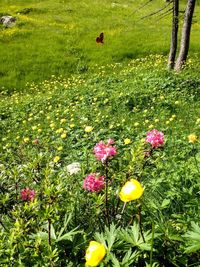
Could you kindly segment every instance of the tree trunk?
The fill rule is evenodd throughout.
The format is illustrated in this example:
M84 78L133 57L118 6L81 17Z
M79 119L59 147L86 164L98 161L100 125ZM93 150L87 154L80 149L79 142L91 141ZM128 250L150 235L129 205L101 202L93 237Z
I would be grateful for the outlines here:
M178 29L178 25L179 5L179 0L173 0L173 12L172 25L171 40L170 51L168 61L168 69L173 69L174 67L176 54L177 48Z
M197 0L188 0L187 5L185 12L184 22L182 30L182 33L181 42L179 55L176 62L175 69L176 71L180 71L185 63L187 58L189 48L190 36L191 27L194 10L195 6L195 1Z

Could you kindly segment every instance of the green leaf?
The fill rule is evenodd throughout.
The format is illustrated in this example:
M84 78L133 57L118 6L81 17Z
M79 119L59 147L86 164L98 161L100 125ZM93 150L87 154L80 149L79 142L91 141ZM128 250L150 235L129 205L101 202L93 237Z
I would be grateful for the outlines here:
M191 224L192 228L192 230L187 232L183 237L187 240L186 241L187 245L185 249L185 253L190 253L195 252L199 250L200 250L200 228L197 223L196 225L193 221Z
M169 207L170 201L171 203L170 199L164 199L161 205L161 209L162 207L163 209L167 207L168 205Z

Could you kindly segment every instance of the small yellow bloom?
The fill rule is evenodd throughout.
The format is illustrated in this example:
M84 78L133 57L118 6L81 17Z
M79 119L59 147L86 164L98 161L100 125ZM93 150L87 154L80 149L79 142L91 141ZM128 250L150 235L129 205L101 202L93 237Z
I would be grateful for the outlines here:
M30 139L28 138L30 137L25 137L24 140L25 143L28 143Z
M55 126L55 123L51 123L50 126L52 128L56 127Z
M37 128L37 126L33 126L32 129L32 130L36 130Z
M58 157L57 155L56 158L55 156L53 160L55 164L56 163L60 160L60 159L59 155Z
M134 200L139 199L142 195L144 191L144 189L139 182L135 179L131 179L130 181L126 182L124 186L122 188L119 195L120 199L124 202L128 202Z
M147 127L150 129L154 128L154 125L152 124Z
M195 143L196 142L198 138L196 134L190 134L189 136L188 134L188 139L189 143Z
M127 145L131 143L131 139L127 138L125 139L124 140L124 144Z
M200 118L199 118L195 121L198 123L200 123Z
M70 128L74 128L75 126L75 124L70 124L70 126L69 124Z
M105 247L101 243L94 241L90 241L89 247L87 248L85 256L86 261L86 265L93 267L97 266L102 260L104 257L106 253L106 251Z
M61 138L64 139L65 139L67 135L68 134L64 133L62 135L61 133Z
M67 120L64 118L60 120L61 123L65 123Z
M93 127L91 126L86 126L85 128L85 132L88 133L90 133L93 129Z
M64 147L60 146L56 149L59 151L63 150L63 148Z
M56 130L56 133L60 134L61 133L65 130L62 128L60 128Z

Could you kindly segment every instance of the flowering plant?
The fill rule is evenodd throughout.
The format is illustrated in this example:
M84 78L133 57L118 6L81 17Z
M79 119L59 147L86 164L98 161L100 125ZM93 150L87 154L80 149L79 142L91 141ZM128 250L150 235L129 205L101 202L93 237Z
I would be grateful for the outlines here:
M24 188L26 189L22 189L20 193L20 196L22 200L26 200L31 201L34 199L35 195L35 191L28 188Z
M95 145L94 149L94 153L96 157L96 159L101 161L102 163L106 162L109 158L113 157L117 154L117 150L115 146L113 146L114 144L114 140L110 139L106 142L108 143L103 143L105 142L101 141Z
M83 188L86 190L93 192L98 192L102 189L104 188L105 184L104 179L105 181L105 177L103 176L99 176L99 174L95 173L91 173L93 174L88 175L85 179L83 183Z
M164 134L156 129L153 129L153 130L147 133L146 140L145 138L146 143L150 143L152 147L152 148L156 148L164 144Z
M106 253L106 251L105 247L101 243L94 241L90 241L89 247L87 248L85 257L86 261L86 265L91 266L91 267L96 266L101 262L104 257Z

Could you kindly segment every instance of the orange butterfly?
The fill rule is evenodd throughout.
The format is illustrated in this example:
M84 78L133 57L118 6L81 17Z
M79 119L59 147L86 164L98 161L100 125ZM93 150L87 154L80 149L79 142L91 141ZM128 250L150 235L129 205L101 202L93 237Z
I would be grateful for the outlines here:
M96 39L96 43L100 43L103 44L104 42L103 43L104 37L104 33L103 32L101 33L100 34Z

